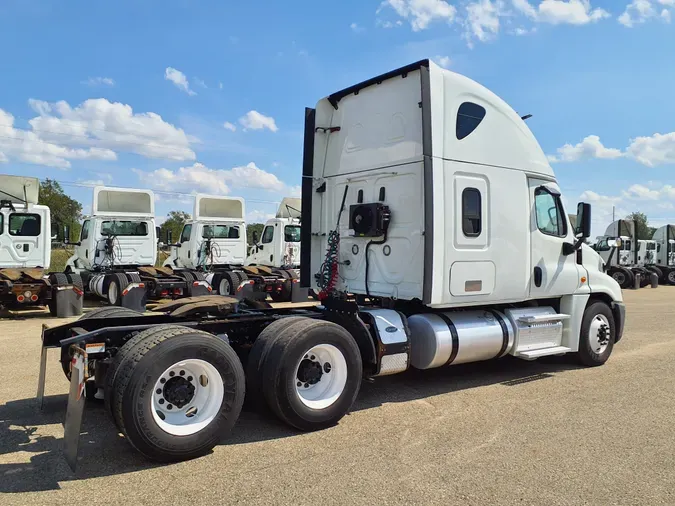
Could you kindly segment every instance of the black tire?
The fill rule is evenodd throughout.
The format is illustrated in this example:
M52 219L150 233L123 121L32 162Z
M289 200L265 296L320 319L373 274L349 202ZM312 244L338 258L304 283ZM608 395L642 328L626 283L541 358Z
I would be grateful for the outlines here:
M189 283L195 281L195 277L194 277L192 272L187 270L177 271L178 276L182 277L183 279Z
M603 365L608 359L612 352L616 337L616 328L613 314L609 306L605 303L600 301L596 301L587 306L582 321L579 345L579 350L576 355L579 362L584 365L590 367ZM610 328L598 332L609 332L609 336L605 336L608 340L605 348L600 354L592 345L589 333L593 320L599 315L605 318Z
M51 273L48 278L51 285L54 286L61 286L68 285L69 281L67 275L64 273Z
M126 275L130 283L141 283L142 281L140 275L134 272L127 272Z
M143 332L132 338L137 341L132 345L115 378L115 398L112 407L114 416L124 436L135 448L149 459L161 462L181 461L203 456L212 450L232 428L239 417L245 394L245 378L241 363L235 352L224 340L202 331L190 330L186 333L180 328L169 326L159 331L155 328ZM152 403L143 400L165 370L181 360L198 358L207 362L216 368L223 380L224 393L221 405L214 419L198 432L177 437L166 432L156 423L151 411Z
M239 284L239 278L235 272L227 271L222 273L220 282L216 289L217 289L219 295L228 296L234 295L235 291ZM221 293L221 285L223 281L227 281L227 286L223 289L228 293Z
M77 321L86 320L96 318L108 319L109 318L116 318L130 316L139 316L142 314L127 308L112 306L107 306L105 307L97 308L81 316ZM70 361L72 357L70 356L69 347L61 347L61 362L62 368L67 379L70 381L71 373L70 367L71 365Z
M135 333L118 351L114 357L107 371L104 389L105 389L105 405L119 429L119 423L115 418L113 412L113 408L115 401L115 379L118 371L130 352L143 339L150 338L157 332L162 332L169 328L175 329L176 335L180 335L181 329L185 334L191 330L187 327L171 326L164 325L151 328L142 332ZM117 309L127 309L125 308L114 308Z
M201 272L196 271L191 273L194 278L195 281L204 281L206 280L206 276Z
M664 277L664 273L660 267L652 265L645 268L648 268L646 269L657 274L660 283L662 281Z
M669 269L665 277L666 277L666 282L671 285L675 285L675 269L671 268L669 268Z
M266 406L262 384L262 377L265 360L272 344L281 336L283 331L295 322L307 319L303 317L286 317L275 321L265 327L256 339L250 351L247 359L246 374L246 404L259 410L264 411Z
M350 409L358 394L362 378L362 361L358 346L350 333L338 325L327 321L308 319L290 325L283 330L272 345L265 359L263 370L263 390L267 403L275 414L286 423L300 430L307 431L319 430L336 424ZM346 382L344 388L337 399L325 408L317 409L310 408L301 401L296 389L297 380L296 371L298 365L308 351L318 344L332 345L340 351L346 363Z
M619 285L623 289L627 289L633 286L634 279L632 273L628 270L620 267L612 270L611 276Z
M70 273L66 273L66 278L67 276L68 283L82 291L84 290L84 286L83 281L80 275L75 273L69 272Z
M130 283L125 273L114 273L109 275L109 280L107 286L106 294L108 302L111 306L121 306L122 296L122 292L126 287ZM115 289L117 294L117 298L113 300L110 299L111 294L110 289L112 285L115 285Z
M237 273L241 281L241 282L249 280L248 274L243 271L237 271Z

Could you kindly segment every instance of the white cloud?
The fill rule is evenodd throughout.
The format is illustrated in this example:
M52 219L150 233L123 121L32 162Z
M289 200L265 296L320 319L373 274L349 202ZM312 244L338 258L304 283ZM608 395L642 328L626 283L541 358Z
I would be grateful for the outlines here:
M188 167L182 167L174 171L164 168L148 172L132 169L138 176L141 182L155 189L167 191L193 192L198 191L208 193L225 195L230 194L232 188L249 188L276 192L285 195L297 187L290 187L284 183L275 175L257 167L255 163L251 162L249 164L227 170L223 169L212 169L201 163L196 163Z
M111 161L117 158L116 154L109 149L98 147L91 147L87 149L75 149L54 141L46 140L34 131L19 129L14 126L14 116L0 108L0 160L7 162L14 159L22 162L47 166L64 169L71 168L71 160L96 160Z
M449 68L451 64L451 60L450 57L446 56L437 55L434 59L436 63L440 66L444 68Z
M365 31L365 28L359 25L359 24L355 22L350 24L350 29L354 32L359 33Z
M400 20L395 21L397 22L385 21L380 20L382 19L377 19L376 22L376 26L378 26L382 28L388 29L402 26L403 22Z
M465 32L464 36L468 41L471 46L471 39L475 38L482 42L486 42L498 34L500 27L500 22L499 18L504 14L504 4L502 0L479 0L466 5L466 17L464 21Z
M165 70L165 79L170 81L174 83L174 85L191 96L196 95L196 92L190 89L189 83L185 74L178 70L168 66Z
M590 0L542 0L536 8L527 0L511 0L515 9L534 21L552 24L565 24L582 25L598 21L611 16L605 9L592 7Z
M233 124L229 122L225 121L223 125L224 128L233 132L236 131L237 127Z
M194 83L201 87L206 89L208 87L205 82L205 81L197 77L194 77L193 79Z
M278 128L273 117L266 116L254 110L251 110L244 116L239 119L239 123L246 129L255 130L267 129L273 132L277 132Z
M549 155L549 161L553 163L558 162L572 162L584 159L596 158L605 159L615 159L623 156L621 150L613 148L608 148L604 146L597 135L589 135L576 145L566 144L557 150L557 155Z
M101 98L87 100L76 107L71 107L65 100L54 103L31 99L28 104L40 115L28 121L34 134L44 141L65 146L89 146L89 153L96 153L100 159L114 159L114 154L111 150L132 152L150 158L163 158L181 161L186 160L193 160L197 157L190 147L190 140L184 131L163 120L161 116L153 112L135 113L130 105L114 102Z
M445 21L449 23L455 20L457 10L455 7L444 0L384 0L378 10L378 13L386 6L393 8L396 13L401 17L409 21L414 32L426 29L433 22L438 20Z
M91 77L86 81L82 81L82 83L91 86L97 86L101 85L110 86L114 86L115 82L112 78L106 77Z
M651 167L664 164L671 164L675 163L675 132L664 134L657 133L649 137L638 137L631 140L626 152L638 162L644 165Z
M219 82L219 89L222 90L223 88L223 83L221 82Z
M618 18L619 23L629 28L639 24L645 23L651 19L658 17L665 23L670 23L672 14L669 8L675 7L675 0L634 0L628 5L625 10ZM659 5L664 7L659 12Z

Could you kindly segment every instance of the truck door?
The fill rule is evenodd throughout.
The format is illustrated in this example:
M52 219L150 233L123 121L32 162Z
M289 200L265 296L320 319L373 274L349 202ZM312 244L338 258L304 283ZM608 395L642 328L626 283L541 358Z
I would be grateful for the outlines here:
M193 259L191 257L191 246L190 241L192 230L192 224L185 224L180 236L179 240L179 244L177 254L178 259L181 266L188 267L192 266Z
M576 262L576 254L563 255L563 243L575 243L573 230L563 207L559 187L554 183L532 178L529 179L531 218L530 230L531 238L531 260L530 297L535 298L553 297L575 293L580 283L580 276L579 267Z

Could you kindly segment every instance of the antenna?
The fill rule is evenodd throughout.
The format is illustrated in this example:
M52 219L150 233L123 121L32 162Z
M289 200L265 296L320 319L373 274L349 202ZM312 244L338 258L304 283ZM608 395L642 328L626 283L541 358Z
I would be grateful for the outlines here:
M520 118L524 121L532 117L532 114L527 114L523 116Z

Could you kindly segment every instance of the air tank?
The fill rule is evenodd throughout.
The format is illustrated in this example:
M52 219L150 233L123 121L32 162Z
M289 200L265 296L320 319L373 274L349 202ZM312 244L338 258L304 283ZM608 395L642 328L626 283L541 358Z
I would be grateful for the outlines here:
M504 356L512 349L514 341L514 330L509 320L502 313L492 310L472 310L470 311L457 311L417 314L408 318L411 340L411 365L418 369L427 369L456 364L488 360Z
M90 277L89 283L89 291L102 298L105 298L105 293L104 295L103 288L104 284L105 274L97 274Z

